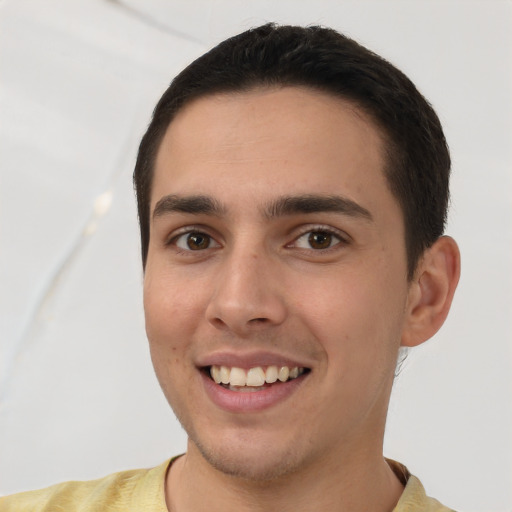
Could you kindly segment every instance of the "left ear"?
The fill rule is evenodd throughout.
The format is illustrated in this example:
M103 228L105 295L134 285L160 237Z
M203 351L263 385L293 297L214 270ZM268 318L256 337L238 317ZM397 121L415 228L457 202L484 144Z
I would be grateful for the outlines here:
M406 310L407 316L402 334L401 345L411 347L419 345L433 336L443 324L448 314L460 274L460 254L457 244L451 237L442 236L425 252L416 270L414 278L410 286Z

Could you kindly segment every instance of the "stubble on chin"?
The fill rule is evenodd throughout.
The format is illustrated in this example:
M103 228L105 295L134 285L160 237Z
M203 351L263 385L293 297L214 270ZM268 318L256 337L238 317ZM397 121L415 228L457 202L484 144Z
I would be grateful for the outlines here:
M298 453L292 447L287 450L279 450L278 454L272 448L260 449L254 448L254 441L248 433L247 445L250 449L244 449L243 436L238 437L236 445L229 445L229 440L225 440L218 446L208 446L191 433L189 433L188 450L188 456L199 457L210 467L226 476L253 484L274 482L286 477L298 471L302 464L299 460Z

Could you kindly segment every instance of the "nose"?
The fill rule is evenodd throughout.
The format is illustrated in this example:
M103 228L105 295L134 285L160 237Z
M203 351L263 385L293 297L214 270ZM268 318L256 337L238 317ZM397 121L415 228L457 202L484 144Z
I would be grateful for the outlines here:
M281 282L278 275L279 271L276 263L262 253L240 250L232 253L230 257L224 260L215 278L215 285L206 312L208 322L218 329L228 331L242 337L279 325L286 319L286 309L283 295L280 291L281 287Z

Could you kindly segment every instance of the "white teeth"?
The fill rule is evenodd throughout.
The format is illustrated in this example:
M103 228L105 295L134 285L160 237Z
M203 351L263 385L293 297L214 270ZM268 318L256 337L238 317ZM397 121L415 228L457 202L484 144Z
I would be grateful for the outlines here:
M221 371L219 367L217 366L211 366L210 369L210 374L213 380L218 384L222 383L221 382Z
M229 368L225 366L221 366L220 369L220 380L222 384L229 384L230 380L230 370Z
M290 370L289 374L289 378L292 379L293 379L297 378L299 374L299 370L298 367L294 367L294 368Z
M245 371L241 368L233 367L230 374L229 384L233 386L246 386L247 384L247 379Z
M278 381L283 382L296 378L304 373L304 368L295 367L291 368L285 366L279 367L272 365L265 370L261 367L252 367L246 372L243 368L235 367L218 366L214 365L210 367L210 374L213 380L218 384L228 385L230 389L234 389L242 387L264 389L265 383L272 384Z
M278 370L277 366L269 366L266 371L265 376L265 381L268 383L273 383L277 381L278 377Z
M290 375L290 371L288 367L284 366L279 369L278 378L281 382L283 382L287 381Z
M261 367L250 368L247 373L247 377L246 384L248 386L259 387L264 385L266 376L265 373Z

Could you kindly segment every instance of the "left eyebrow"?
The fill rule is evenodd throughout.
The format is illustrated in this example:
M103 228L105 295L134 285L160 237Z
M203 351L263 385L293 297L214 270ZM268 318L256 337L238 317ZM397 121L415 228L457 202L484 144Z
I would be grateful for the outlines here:
M310 194L295 196L283 196L269 203L265 209L265 214L269 219L286 215L301 214L306 214L324 212L332 212L372 221L373 217L367 209L355 202L345 197L332 195L311 195Z

